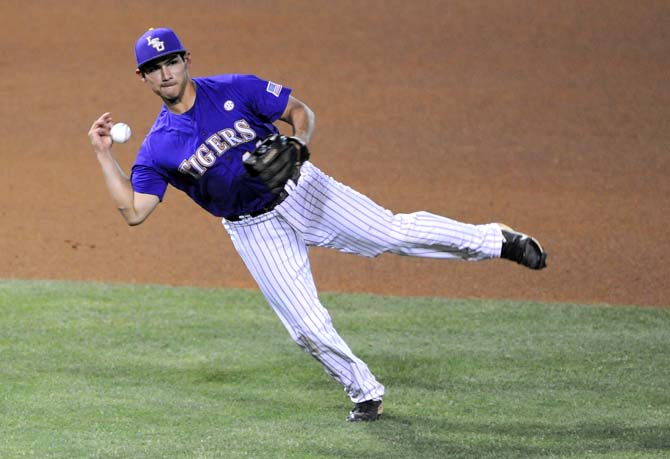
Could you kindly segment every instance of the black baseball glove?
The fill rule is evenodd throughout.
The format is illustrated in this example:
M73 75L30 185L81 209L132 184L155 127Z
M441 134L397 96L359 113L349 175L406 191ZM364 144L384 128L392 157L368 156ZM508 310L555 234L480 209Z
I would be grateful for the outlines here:
M253 152L248 152L243 155L243 163L248 174L254 177L259 177L274 194L280 194L288 180L298 181L301 166L310 156L308 148L299 139L278 134L272 134L259 142Z

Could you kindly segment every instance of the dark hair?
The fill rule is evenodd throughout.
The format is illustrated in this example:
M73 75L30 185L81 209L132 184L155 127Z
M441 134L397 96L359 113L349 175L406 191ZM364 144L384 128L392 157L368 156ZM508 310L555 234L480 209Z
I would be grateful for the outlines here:
M174 56L179 55L184 61L186 52L182 51L175 53L164 55L143 64L139 69L142 75L146 74L148 68L156 64L157 62L171 60Z

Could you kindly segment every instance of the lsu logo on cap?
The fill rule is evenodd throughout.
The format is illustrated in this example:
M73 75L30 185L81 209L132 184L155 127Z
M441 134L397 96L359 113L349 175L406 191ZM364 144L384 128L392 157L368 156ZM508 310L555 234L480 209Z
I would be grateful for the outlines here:
M283 86L270 81L269 80L267 87L266 86L266 91L272 94L276 97L279 97L280 94Z
M135 52L138 69L150 61L170 54L186 52L185 48L173 30L168 28L150 28L137 39L135 45Z
M156 51L160 52L164 50L165 49L165 45L163 41L162 41L157 37L153 38L149 35L147 38L147 44L148 46L152 46Z

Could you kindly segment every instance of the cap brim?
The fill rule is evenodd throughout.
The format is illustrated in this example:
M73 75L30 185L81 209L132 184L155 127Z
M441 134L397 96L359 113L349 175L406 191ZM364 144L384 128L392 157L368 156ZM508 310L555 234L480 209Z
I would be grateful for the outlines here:
M153 62L161 60L168 56L175 54L178 54L186 52L186 50L182 48L180 49L167 51L156 55L150 59L146 60L142 62L137 65L137 68L140 69L144 66Z

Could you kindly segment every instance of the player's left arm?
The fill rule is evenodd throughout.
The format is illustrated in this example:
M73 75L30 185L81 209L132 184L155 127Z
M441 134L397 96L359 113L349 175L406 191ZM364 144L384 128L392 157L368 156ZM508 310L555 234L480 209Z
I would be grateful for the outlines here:
M289 96L287 105L283 113L279 119L291 125L293 129L293 137L297 138L306 145L308 145L313 135L315 128L315 116L312 110L303 102L293 96Z

